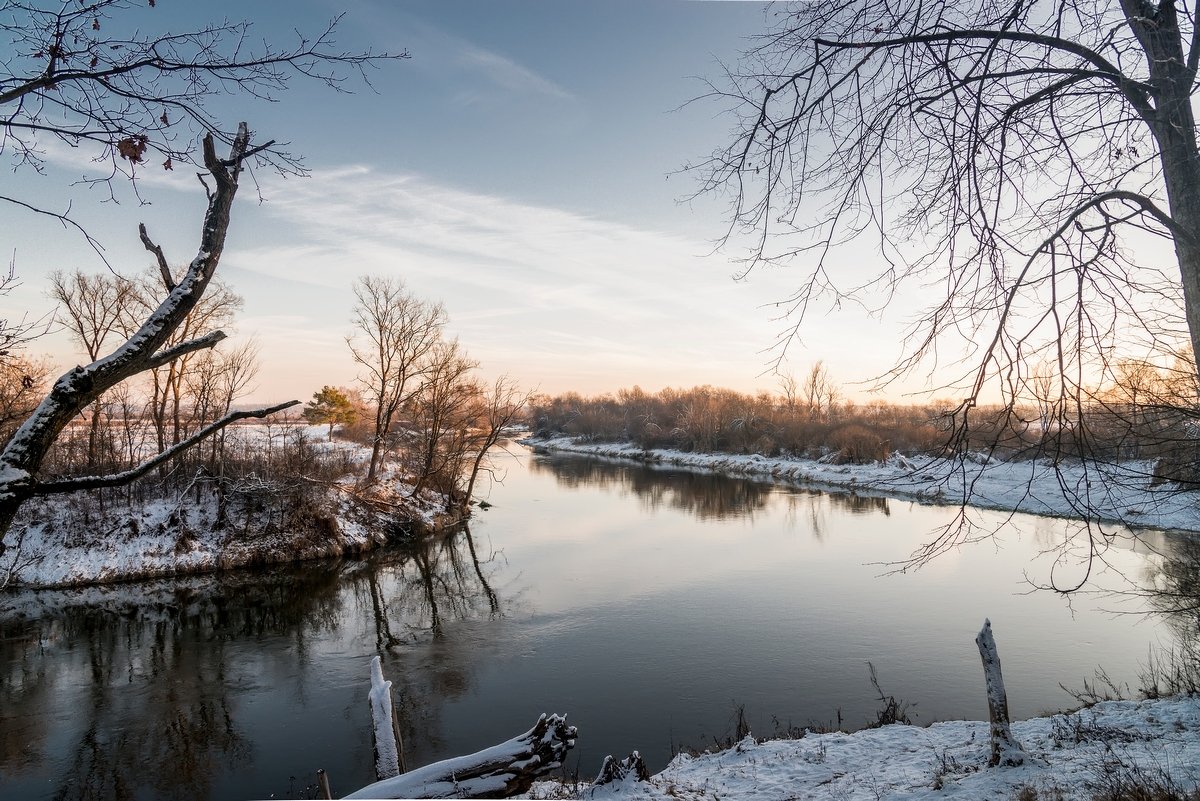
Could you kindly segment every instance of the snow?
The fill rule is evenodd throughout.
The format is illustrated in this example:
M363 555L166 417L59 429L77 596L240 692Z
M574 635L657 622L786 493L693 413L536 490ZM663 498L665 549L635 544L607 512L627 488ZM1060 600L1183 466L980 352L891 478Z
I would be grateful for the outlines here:
M757 742L749 736L730 750L697 756L679 755L662 772L641 783L628 778L604 786L575 788L553 782L538 783L528 797L639 801L831 799L838 801L883 801L887 799L1015 799L1023 788L1032 788L1040 799L1091 799L1098 788L1110 786L1117 777L1139 775L1152 781L1169 779L1184 788L1200 786L1200 698L1173 698L1150 701L1109 701L1078 711L1014 723L1013 730L1032 758L1018 767L987 767L990 753L987 722L961 721L937 723L925 728L900 724L852 733L809 734L800 739Z
M271 534L246 527L234 509L229 525L218 529L215 497L208 493L198 502L189 491L178 497L128 506L115 505L106 514L75 507L66 495L28 500L4 540L8 550L0 557L0 585L17 584L29 587L65 587L122 580L174 576L260 564L339 556L368 550L386 542L385 529L348 496L353 483L348 477L345 484L331 486L324 500L337 524L331 533L276 527ZM411 497L412 486L384 473L374 493L403 517L429 529L441 523L446 498L429 490L417 498ZM314 447L366 450L357 445L324 442L324 427L315 427L321 438L310 437ZM232 428L232 435L267 437L267 425ZM9 467L3 476L12 479L14 471Z
M895 453L884 462L858 465L789 457L768 457L756 454L692 453L668 449L647 450L629 443L581 442L567 436L526 438L522 443L540 449L636 460L652 465L667 465L787 483L853 491L858 494L909 498L926 503L971 506L1148 528L1193 531L1200 531L1200 503L1173 483L1150 486L1153 463L1132 461L1113 466L1078 462L1054 464L1045 460L1003 462L979 453L962 460Z
M394 777L400 775L398 748L393 729L392 682L384 679L380 656L376 655L372 658L371 669L371 688L368 694L368 700L372 715L376 776L381 779Z
M398 776L376 782L344 797L348 799L470 797L502 797L517 771L534 770L550 771L561 766L561 756L575 744L576 728L567 724L564 716L543 714L534 728L514 738L476 753L437 762Z

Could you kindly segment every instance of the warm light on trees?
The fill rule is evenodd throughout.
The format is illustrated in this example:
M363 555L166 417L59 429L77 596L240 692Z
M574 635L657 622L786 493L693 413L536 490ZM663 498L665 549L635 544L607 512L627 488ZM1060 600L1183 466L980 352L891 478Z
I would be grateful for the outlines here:
M334 425L352 425L357 418L357 411L348 395L337 388L327 385L313 394L313 398L305 406L302 413L305 420L313 425L328 425L328 439L332 442Z

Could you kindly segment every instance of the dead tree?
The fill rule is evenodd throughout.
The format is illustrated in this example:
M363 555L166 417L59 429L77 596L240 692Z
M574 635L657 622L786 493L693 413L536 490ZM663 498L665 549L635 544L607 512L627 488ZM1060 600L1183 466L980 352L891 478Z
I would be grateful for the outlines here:
M380 656L374 656L371 665L371 688L368 694L368 699L372 717L372 732L374 747L375 768L377 781L398 776L406 772L404 762L403 749L391 696L392 682L384 679Z
M1007 700L996 643L992 634L990 620L986 620L976 639L984 670L989 711L991 752L988 766L1015 766L1024 764L1026 755L1020 744L1012 735Z
M567 725L564 716L543 714L532 729L514 738L476 753L441 761L386 780L376 782L346 796L347 799L447 798L503 798L526 792L537 778L560 767L568 750L574 746L577 734L576 727Z
M229 413L134 468L114 474L57 479L39 475L44 458L67 423L110 388L135 375L166 364L185 355L215 346L226 336L220 330L163 349L165 344L201 299L217 267L224 248L233 201L244 161L271 143L251 149L249 128L242 122L227 158L218 157L211 133L203 139L204 162L213 185L205 184L209 203L203 221L197 254L180 280L167 280L168 294L134 334L110 355L67 371L54 384L47 396L11 437L0 454L0 556L4 551L2 540L22 504L30 498L80 490L126 485L236 420L267 415L300 403L294 400L268 408ZM143 240L155 251L166 277L170 275L160 251L143 232Z

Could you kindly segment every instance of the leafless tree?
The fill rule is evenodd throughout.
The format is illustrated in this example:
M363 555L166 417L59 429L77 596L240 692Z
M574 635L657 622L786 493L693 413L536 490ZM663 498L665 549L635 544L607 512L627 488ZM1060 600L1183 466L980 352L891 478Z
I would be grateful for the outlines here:
M22 354L10 356L0 360L0 442L5 442L15 431L18 426L36 407L44 395L46 386L51 374L49 366L43 362L28 357Z
M413 490L413 496L436 481L438 489L447 495L448 504L452 503L456 485L469 448L469 429L473 421L472 404L479 394L479 388L470 378L478 363L467 356L456 340L439 341L429 353L422 383L410 406L419 441L417 476Z
M89 182L111 185L119 177L135 178L139 168L170 169L178 165L207 167L194 146L200 135L213 135L214 141L232 147L237 133L208 108L212 99L232 93L272 101L297 75L345 92L349 77L366 78L365 70L384 61L406 58L406 53L349 52L339 48L334 38L340 15L314 36L297 31L291 44L282 45L256 41L250 21L222 21L191 30L163 31L154 1L98 0L86 3L0 0L0 35L7 39L6 56L0 62L0 152L15 169L41 170L47 145L55 140L73 148L84 146L108 168ZM71 218L69 207L59 212L46 203L3 192L0 199L54 218L79 230L98 251L98 243ZM250 153L255 159L288 173L303 172L298 159L274 143Z
M466 486L461 502L463 509L470 503L478 476L487 463L488 454L499 442L505 429L515 422L530 403L533 392L524 391L508 375L502 375L485 391L478 398L479 407L474 414L474 428L469 446L474 453L470 460Z
M168 347L163 347L202 298L223 253L232 204L245 161L252 153L248 128L243 123L227 158L218 157L212 134L204 138L204 159L211 185L195 258L185 273L169 287L165 298L131 337L109 355L84 366L76 366L58 378L42 402L9 439L0 453L0 537L6 533L21 505L31 497L127 484L237 419L262 417L299 403L292 401L268 408L229 413L134 468L117 473L58 479L41 475L42 464L53 443L70 420L109 389L131 377L217 344L225 336L220 330Z
M13 357L30 342L46 330L45 320L32 319L26 314L17 319L6 317L0 319L0 364ZM14 263L10 263L7 273L0 273L0 298L8 295L18 284Z
M748 269L766 261L805 265L806 274L788 304L801 317L818 299L860 299L872 288L889 294L904 279L938 283L945 290L915 330L897 373L914 368L940 338L958 332L983 344L965 372L965 414L995 378L1011 399L1027 376L1029 359L1045 354L1075 386L1096 386L1097 357L1124 343L1200 342L1200 158L1191 103L1200 51L1192 9L1173 2L1070 0L1048 9L1024 0L920 3L897 0L866 0L845 4L797 4L713 93L730 100L741 117L732 142L701 166L704 190L732 193L731 236L753 232ZM835 249L860 237L877 245L883 268L872 279L839 278L829 261ZM1135 259L1127 245L1158 236L1176 249L1177 270Z
M818 360L814 363L805 377L800 389L800 393L808 414L811 418L818 419L828 416L832 411L838 400L839 392L837 385L832 379L822 360Z
M58 271L52 273L50 295L60 308L59 318L65 323L73 338L84 351L90 361L98 360L107 337L120 330L122 317L132 305L135 284L122 276L112 273L87 274L79 269L68 274ZM92 406L88 437L87 467L93 470L96 466L97 436L100 428L102 400L98 398Z
M731 197L729 245L749 242L746 267L785 262L801 270L796 292L784 301L797 325L817 303L886 305L901 284L937 287L934 301L910 331L890 379L933 363L962 399L953 415L956 447L966 449L972 410L998 396L1011 414L1042 363L1051 364L1061 385L1054 417L1079 420L1095 389L1109 380L1121 358L1165 353L1200 344L1200 150L1192 103L1200 61L1200 34L1193 5L1172 0L1071 0L1049 5L1020 0L865 1L793 5L711 92L732 108L738 120L731 141L699 166L702 190ZM876 269L867 276L834 262L851 242L874 248ZM1154 258L1155 241L1175 257Z
M392 429L396 414L413 396L427 367L425 360L440 341L446 318L444 307L421 300L408 291L401 280L386 277L364 276L356 281L354 289L357 300L353 320L355 335L347 339L354 360L364 368L366 374L361 378L369 399L375 407L375 427L367 481L374 482L383 449Z
M186 353L167 363L149 371L151 390L151 413L160 450L179 442L184 435L186 426L183 417L186 404L185 384L198 353ZM210 285L204 295L164 345L170 347L224 329L232 324L238 310L242 307L243 299L222 282L216 279ZM176 281L171 271L152 270L138 282L133 319L142 318L157 305L157 297ZM165 281L170 276L170 285Z

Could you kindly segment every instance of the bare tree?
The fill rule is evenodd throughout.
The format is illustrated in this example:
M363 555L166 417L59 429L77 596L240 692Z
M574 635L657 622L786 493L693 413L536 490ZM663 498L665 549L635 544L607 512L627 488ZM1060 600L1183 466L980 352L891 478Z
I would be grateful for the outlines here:
M151 413L160 450L179 442L185 434L184 408L186 404L185 387L196 353L186 353L167 363L149 371L152 396ZM222 282L215 279L204 295L164 345L168 348L222 329L232 324L236 313L243 306L243 299ZM142 318L157 305L157 296L175 283L175 277L170 270L150 270L137 285L133 319Z
M470 448L474 451L461 504L464 509L469 505L479 473L485 466L489 452L499 443L505 429L516 421L529 404L533 395L532 391L523 391L508 375L502 375L478 398L480 407L474 416L474 430Z
M738 118L731 142L699 166L702 192L728 193L731 203L727 244L748 243L746 270L767 263L787 263L801 270L796 292L785 301L797 326L817 303L885 305L903 283L938 288L931 305L910 330L889 380L933 363L962 400L952 412L957 451L968 449L972 410L998 396L1009 415L1044 382L1037 365L1050 364L1058 385L1053 418L1081 421L1094 389L1110 381L1121 358L1163 354L1200 344L1200 152L1192 103L1200 64L1200 34L1193 5L1172 0L1071 0L1049 5L1018 0L912 1L863 0L792 5L712 91ZM877 249L868 275L833 262L851 241ZM1075 452L1088 453L1084 425L1062 430L1077 439ZM962 540L942 537L934 554ZM1166 259L1152 256L1157 241Z
M58 378L45 398L7 442L0 454L0 555L4 554L2 539L22 504L31 497L127 484L239 418L262 417L300 403L294 400L268 408L230 413L132 469L112 474L55 479L40 475L42 462L67 423L108 389L133 376L161 366L185 355L213 347L225 336L219 331L168 347L163 347L200 301L221 258L230 221L231 208L245 160L254 152L250 147L250 133L243 123L227 158L218 157L212 134L204 138L204 161L212 184L195 259L138 331L112 353L85 366L76 366Z
M464 353L456 339L451 341L439 341L429 353L422 383L411 404L412 414L420 439L417 473L412 495L416 495L426 486L437 481L439 490L446 494L448 505L452 504L460 469L464 463L468 449L469 428L472 423L472 403L479 394L479 389L469 376L479 365Z
M0 319L0 365L46 331L43 319L30 319L27 314L17 319L6 317ZM4 297L18 286L14 264L10 262L7 273L0 273L0 297Z
M806 271L788 305L800 317L819 299L864 301L873 288L887 296L906 278L945 288L912 333L895 375L913 369L944 338L958 334L982 344L961 373L965 415L992 383L1013 399L1028 376L1030 360L1046 357L1073 387L1096 386L1105 355L1119 346L1200 343L1200 157L1191 102L1200 63L1200 41L1192 8L1168 0L1071 0L1046 8L1023 0L915 3L898 0L866 0L847 4L799 4L790 10L713 93L730 101L740 118L733 141L702 165L702 189L732 193L730 242L743 232L753 232L747 269L765 262L804 263ZM831 269L830 254L859 237L878 246L881 269L872 277L840 276ZM1129 247L1157 237L1175 249L1175 269L1135 257Z
M838 398L839 392L822 360L818 360L814 363L805 377L800 389L800 393L809 416L815 419L824 418L832 412Z
M46 386L51 374L49 365L22 355L12 355L0 360L0 442L6 442L20 424L36 407L44 395Z
M364 70L387 60L407 58L407 53L351 53L337 48L334 34L340 15L314 36L297 31L294 41L284 47L256 40L250 22L228 20L191 30L161 32L155 4L123 0L43 4L23 0L0 0L0 32L7 40L7 56L0 61L0 152L15 169L26 167L40 171L48 141L59 141L71 147L90 146L108 169L89 182L110 185L118 177L135 178L139 168L172 169L177 165L206 166L194 147L199 134L212 135L216 142L232 147L238 136L207 108L213 98L234 93L270 101L298 75L344 92L350 75L366 78ZM97 242L64 211L56 211L35 201L0 192L0 200L55 218L81 232L99 253ZM269 147L257 148L249 155L284 172L302 172L298 159L272 142Z
M60 305L61 315L72 336L84 351L90 361L98 360L107 337L120 330L122 318L130 309L135 290L132 281L113 273L99 273L92 275L77 270L68 274L58 271L51 274L50 297ZM100 428L102 401L98 398L92 406L87 449L87 467L92 470L96 465L97 436Z
M444 307L421 300L408 291L401 280L375 276L365 276L355 281L354 290L357 300L353 321L357 333L347 339L353 358L366 370L362 380L369 399L375 407L375 428L367 481L374 482L383 448L392 429L396 414L419 388L418 382L426 369L425 358L440 341L446 318Z

